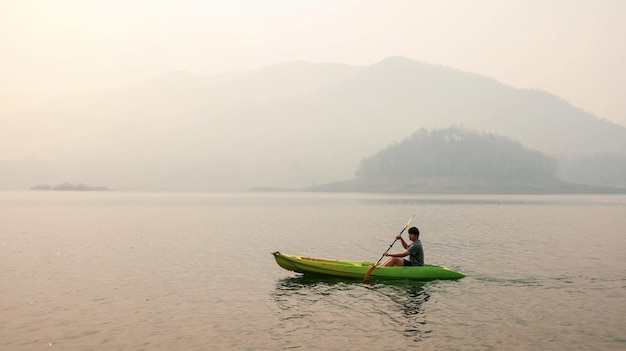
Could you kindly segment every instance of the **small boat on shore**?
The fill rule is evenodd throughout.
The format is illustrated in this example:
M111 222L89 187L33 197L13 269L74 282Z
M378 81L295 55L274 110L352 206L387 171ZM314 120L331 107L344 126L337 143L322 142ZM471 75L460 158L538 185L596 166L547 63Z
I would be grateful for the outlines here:
M377 262L337 260L307 257L285 254L276 251L272 253L278 265L287 270L308 275L324 275L363 279L368 271ZM399 267L400 266L388 267L376 267L368 278L377 279L401 279L422 280L455 279L463 278L465 275L442 266L432 265L427 264L423 266Z

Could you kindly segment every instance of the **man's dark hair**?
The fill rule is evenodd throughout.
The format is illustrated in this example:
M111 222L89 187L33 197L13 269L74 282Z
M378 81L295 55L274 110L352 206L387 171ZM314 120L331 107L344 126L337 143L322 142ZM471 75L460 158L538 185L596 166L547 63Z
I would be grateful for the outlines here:
M410 229L409 227L408 233L410 234L414 234L418 236L419 239L419 229L416 227L411 227Z

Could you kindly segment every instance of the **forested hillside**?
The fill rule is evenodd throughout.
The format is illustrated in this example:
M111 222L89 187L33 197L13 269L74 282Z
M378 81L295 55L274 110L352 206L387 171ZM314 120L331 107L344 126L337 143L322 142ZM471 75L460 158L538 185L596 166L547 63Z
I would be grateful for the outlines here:
M356 173L356 178L367 179L412 179L418 177L453 177L525 179L553 179L557 168L556 161L540 152L526 149L520 143L505 137L453 127L452 128L430 131L426 129L421 129L405 140L395 144L362 161Z
M626 188L626 154L611 153L609 154L589 154L576 157L561 157L559 160L559 169L558 176L566 180L578 183L593 184L601 184L619 187Z
M626 189L570 183L558 178L558 165L555 159L540 152L526 148L519 142L503 136L456 127L452 127L445 129L421 129L402 141L393 144L371 156L362 160L356 172L356 179L314 186L308 189L315 191L327 191L427 193L625 193Z

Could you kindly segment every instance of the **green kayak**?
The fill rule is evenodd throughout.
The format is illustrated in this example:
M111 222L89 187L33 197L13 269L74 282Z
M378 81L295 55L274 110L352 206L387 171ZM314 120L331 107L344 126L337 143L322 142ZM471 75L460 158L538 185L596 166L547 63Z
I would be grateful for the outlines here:
M283 268L290 271L306 274L317 275L327 275L363 279L367 272L376 262L351 261L315 258L284 254L277 251L272 253L277 263ZM466 275L453 271L445 267L434 265L424 265L426 266L398 267L378 267L371 273L370 278L387 279L435 280L438 279L457 279L462 278Z

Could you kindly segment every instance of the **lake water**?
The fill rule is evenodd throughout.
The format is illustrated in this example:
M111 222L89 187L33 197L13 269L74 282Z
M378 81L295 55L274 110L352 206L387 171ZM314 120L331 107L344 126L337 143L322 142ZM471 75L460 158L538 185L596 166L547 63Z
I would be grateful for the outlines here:
M597 195L547 196L421 196L342 194L266 193L214 194L87 192L0 192L0 350L481 350L626 350L626 196ZM421 282L407 281L364 283L360 281L303 277L278 267L271 251L327 258L376 261L413 213L413 224L420 228L427 263L440 264L467 274L462 280Z

